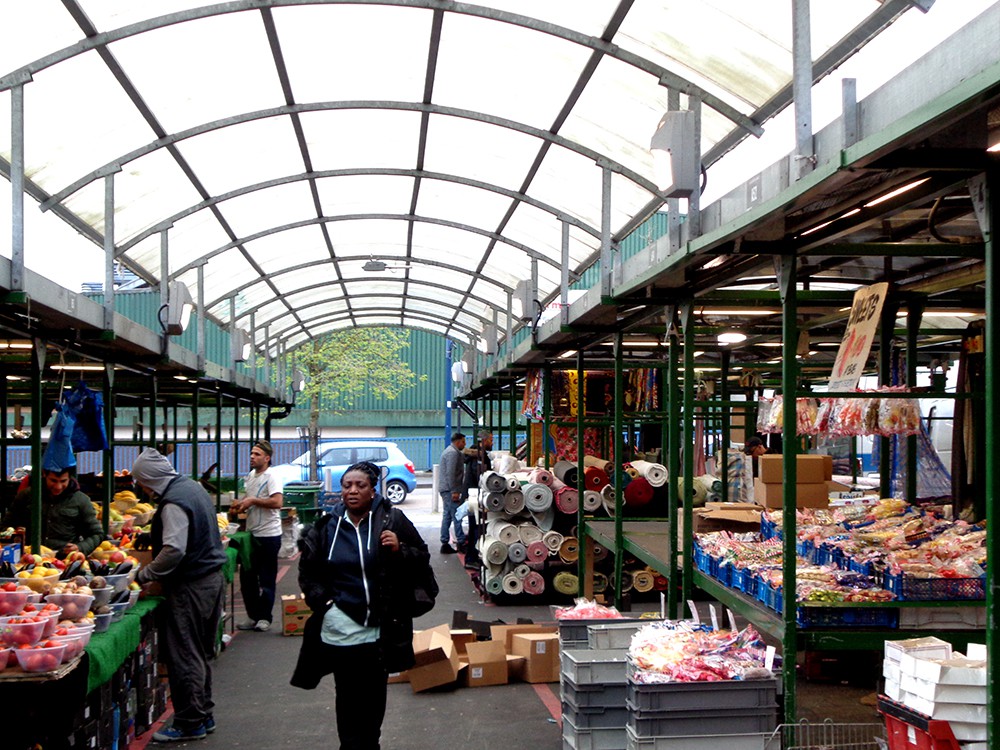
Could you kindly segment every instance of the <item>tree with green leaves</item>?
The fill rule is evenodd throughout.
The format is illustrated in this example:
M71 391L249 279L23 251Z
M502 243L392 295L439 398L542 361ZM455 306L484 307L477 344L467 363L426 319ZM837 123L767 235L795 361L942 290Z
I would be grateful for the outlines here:
M427 379L426 375L416 375L400 353L410 346L410 333L408 329L381 327L359 327L335 331L323 338L305 344L295 352L295 365L306 375L306 385L301 397L309 404L310 413L308 427L310 458L310 479L317 480L318 427L321 405L328 410L338 411L350 408L356 398L367 392L389 399L394 399L404 391Z

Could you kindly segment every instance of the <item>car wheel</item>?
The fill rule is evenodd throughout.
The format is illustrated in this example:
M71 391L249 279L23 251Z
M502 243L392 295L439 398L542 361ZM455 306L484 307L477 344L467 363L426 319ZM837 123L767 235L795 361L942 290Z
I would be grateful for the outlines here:
M385 496L391 504L396 505L400 504L405 501L407 494L407 490L406 486L402 481L394 480L387 483L385 487Z

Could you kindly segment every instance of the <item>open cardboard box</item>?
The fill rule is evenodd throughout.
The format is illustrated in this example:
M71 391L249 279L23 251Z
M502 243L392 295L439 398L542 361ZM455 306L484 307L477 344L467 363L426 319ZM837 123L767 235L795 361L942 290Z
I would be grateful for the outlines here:
M449 625L443 624L431 629L415 632L413 640L415 666L407 671L407 676L414 693L453 683L457 680L460 667L460 663L456 647L451 638Z
M529 683L537 683L560 682L560 662L559 639L558 633L530 632L512 634L511 638L513 655L524 657L524 661L519 671L519 676L522 681Z
M464 684L469 687L478 687L508 684L508 673L507 656L504 651L503 644L497 641L469 642L467 648L467 660L463 660L462 671L464 675Z
M750 532L759 530L760 522L760 514L764 507L754 503L723 503L709 502L702 508L696 508L693 512L693 533L705 533L717 531Z

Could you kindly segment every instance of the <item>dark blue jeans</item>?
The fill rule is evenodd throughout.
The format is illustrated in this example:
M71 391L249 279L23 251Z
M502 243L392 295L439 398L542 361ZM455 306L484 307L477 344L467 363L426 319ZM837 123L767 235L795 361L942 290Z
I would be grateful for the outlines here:
M442 504L442 521L440 535L442 545L449 544L450 538L450 527L454 527L456 542L460 545L464 545L466 541L466 536L460 520L456 518L456 512L462 504L462 499L456 502L452 500L450 491L440 493Z
M250 569L241 568L240 575L241 590L248 618L254 622L261 620L271 622L276 590L276 580L278 565L278 554L281 543L281 535L270 537L251 536Z

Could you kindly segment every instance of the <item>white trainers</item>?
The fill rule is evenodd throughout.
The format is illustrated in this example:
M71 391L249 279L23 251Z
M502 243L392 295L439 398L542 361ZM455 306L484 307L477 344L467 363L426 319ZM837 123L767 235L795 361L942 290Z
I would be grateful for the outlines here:
M258 632L264 632L269 630L271 622L261 619L263 620L258 620L254 626L254 630Z

